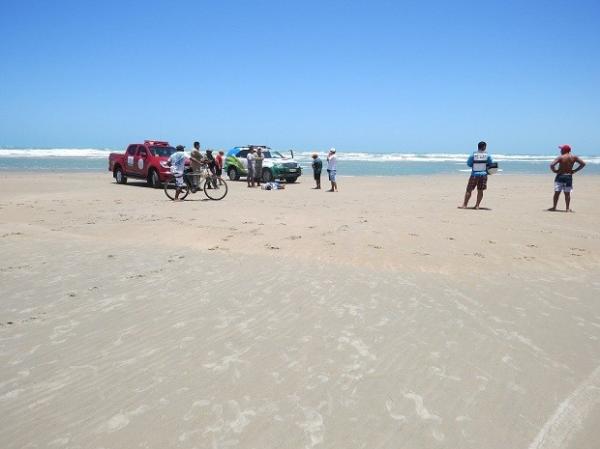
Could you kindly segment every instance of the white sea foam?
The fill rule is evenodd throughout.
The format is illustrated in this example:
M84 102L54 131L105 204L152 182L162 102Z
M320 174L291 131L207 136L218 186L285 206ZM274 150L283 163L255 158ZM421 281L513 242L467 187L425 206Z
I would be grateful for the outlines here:
M411 162L434 163L451 163L464 164L470 154L464 153L393 153L337 152L338 160L343 161L380 162L388 163L391 162ZM500 154L492 153L494 160L500 162L550 163L557 155L520 155ZM313 152L295 152L295 157L301 161L309 161ZM600 164L600 156L584 156L586 163Z
M42 158L67 157L97 159L102 159L107 158L109 153L114 150L106 149L80 148L57 148L49 149L27 148L21 149L0 149L0 158Z
M434 163L449 163L464 164L470 154L464 153L394 153L348 152L339 151L337 154L339 161L376 162L380 163L409 162ZM122 152L122 150L86 148L5 148L0 150L0 158L73 158L96 159L105 159L111 151ZM492 153L495 161L502 162L550 163L557 155L517 155ZM304 151L295 151L294 154L296 159L303 163L311 161L312 152ZM585 162L600 165L600 156L584 156Z

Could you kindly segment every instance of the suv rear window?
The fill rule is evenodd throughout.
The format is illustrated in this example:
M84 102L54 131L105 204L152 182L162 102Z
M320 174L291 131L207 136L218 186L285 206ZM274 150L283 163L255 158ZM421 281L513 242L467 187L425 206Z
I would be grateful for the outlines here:
M166 146L153 146L149 147L153 154L158 157L170 157L176 151L174 147Z
M127 154L132 156L135 155L137 147L137 145L130 145L127 150Z

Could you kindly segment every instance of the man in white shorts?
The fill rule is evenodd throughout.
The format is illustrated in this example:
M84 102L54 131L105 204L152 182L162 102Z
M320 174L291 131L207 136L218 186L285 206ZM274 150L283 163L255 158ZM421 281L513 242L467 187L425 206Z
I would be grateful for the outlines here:
M178 145L176 148L176 152L172 154L169 158L167 163L170 168L172 174L175 175L176 185L175 201L179 201L179 196L181 192L184 185L184 181L183 176L185 168L185 159L184 146Z
M567 144L559 146L561 153L551 164L550 168L556 175L554 182L554 188L553 207L547 210L552 211L557 211L557 205L561 192L564 192L566 208L566 212L573 212L570 208L570 195L573 189L573 174L579 171L585 167L585 162L575 155L571 154L571 147ZM576 162L578 166L574 168Z
M337 187L336 175L337 169L337 161L336 150L335 148L331 148L328 154L327 159L327 169L329 180L331 183L331 189L328 190L328 192L337 192L338 188Z

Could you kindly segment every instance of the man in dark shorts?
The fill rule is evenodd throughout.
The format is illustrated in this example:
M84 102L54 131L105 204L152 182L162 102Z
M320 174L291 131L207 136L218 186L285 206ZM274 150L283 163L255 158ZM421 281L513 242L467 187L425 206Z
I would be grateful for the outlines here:
M468 203L470 199L473 190L477 187L477 197L474 209L479 209L483 196L484 190L487 190L487 179L488 175L487 170L488 165L493 163L492 157L486 152L487 146L486 142L478 142L478 151L472 154L467 161L467 165L472 168L465 195L463 205L458 207L463 209L467 208Z
M550 168L556 175L554 182L554 188L553 207L547 210L552 211L557 211L557 205L561 192L564 192L566 208L566 212L573 212L570 208L570 195L573 188L573 174L579 171L585 167L585 162L575 155L571 154L571 148L568 144L558 146L562 153L550 164ZM574 169L575 163L579 165Z
M315 189L321 189L321 182L322 162L320 158L319 158L317 153L313 153L312 158L313 160L312 165L314 177L314 179L316 183L316 187L313 188Z
M216 166L216 176L218 177L219 185L223 185L222 177L223 165L224 161L223 156L224 158L224 151L220 150L215 158Z

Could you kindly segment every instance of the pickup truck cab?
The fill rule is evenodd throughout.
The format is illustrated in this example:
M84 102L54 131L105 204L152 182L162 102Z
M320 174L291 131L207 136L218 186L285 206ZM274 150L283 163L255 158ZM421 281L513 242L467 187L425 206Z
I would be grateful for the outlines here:
M247 176L247 156L250 149L256 149L261 148L264 156L262 171L262 179L265 183L276 179L280 179L291 183L295 182L302 173L301 165L291 157L287 157L276 151L271 150L269 147L262 145L248 145L233 148L227 152L224 164L224 169L230 180L237 180L242 176Z
M170 169L163 164L177 150L165 141L146 140L141 144L129 144L124 154L118 153L111 153L109 156L108 170L112 173L117 183L122 184L126 183L128 177L140 179L145 179L150 186L158 188L167 180L170 174Z

